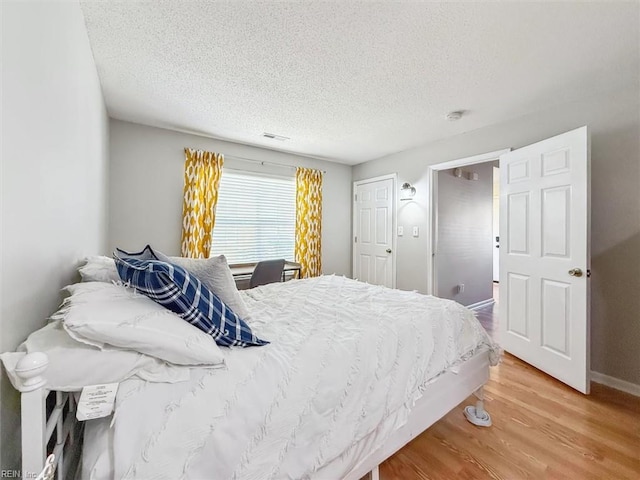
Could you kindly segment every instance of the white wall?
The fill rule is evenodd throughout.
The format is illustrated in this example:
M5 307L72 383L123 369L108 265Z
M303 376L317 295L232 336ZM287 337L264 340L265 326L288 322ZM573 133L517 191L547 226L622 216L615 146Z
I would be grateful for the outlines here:
M638 315L640 311L640 167L640 86L636 84L626 89L576 102L560 105L555 108L439 141L428 145L358 165L354 169L354 181L394 172L398 172L398 183L409 181L417 187L416 201L399 210L398 225L418 225L421 232L428 232L427 217L427 165L511 147L517 148L584 125L590 125L592 145L592 330L592 369L640 385L640 323ZM407 236L397 239L397 271L399 288L426 291L427 283L425 235L417 239Z
M2 241L0 295L0 351L13 350L30 333L43 325L47 316L54 312L60 301L59 289L74 280L76 264L82 256L104 251L106 237L108 122L106 111L80 8L76 2L2 2L2 203L1 207ZM19 398L3 372L0 384L1 411L0 416L0 469L20 469Z
M110 127L110 188L109 245L110 249L117 247L134 250L143 247L148 243L170 255L180 255L181 220L184 178L184 147L213 151L226 155L224 167L292 175L292 169L233 160L232 156L296 166L300 166L326 170L323 182L322 264L324 273L351 274L351 224L350 215L351 193L351 167L294 155L183 133L116 120L112 120Z

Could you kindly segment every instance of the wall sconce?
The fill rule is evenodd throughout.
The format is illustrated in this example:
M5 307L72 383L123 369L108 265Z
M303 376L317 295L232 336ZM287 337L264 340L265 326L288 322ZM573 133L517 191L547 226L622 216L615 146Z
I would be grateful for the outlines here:
M416 191L415 187L413 187L410 183L406 182L402 184L400 192L400 200L412 200L415 195Z

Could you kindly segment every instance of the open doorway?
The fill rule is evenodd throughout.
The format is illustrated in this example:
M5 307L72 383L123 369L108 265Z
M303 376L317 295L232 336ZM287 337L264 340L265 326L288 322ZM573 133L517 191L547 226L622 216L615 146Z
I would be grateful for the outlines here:
M499 156L506 150L435 165L431 174L433 207L432 268L432 293L437 296L451 299L474 310L483 326L492 337L497 337L498 328L499 284Z
M497 287L499 283L499 252L500 207L500 170L499 166L493 165L493 181L492 192L493 196L492 211L493 233L492 237L493 247L493 272L494 294L494 300L497 300Z
M499 305L500 259L500 176L499 162L493 162L492 175L492 236L491 240L492 246L492 296L494 303L490 305L483 306L477 310L477 315L481 323L490 335L497 340L497 334L499 323L499 317L498 313Z

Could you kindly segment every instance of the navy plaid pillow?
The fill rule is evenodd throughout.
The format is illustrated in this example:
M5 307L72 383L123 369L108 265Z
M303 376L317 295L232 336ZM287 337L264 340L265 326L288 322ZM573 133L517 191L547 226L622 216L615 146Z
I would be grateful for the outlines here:
M214 338L217 344L224 346L241 346L264 345L270 343L255 336L248 325L220 300L217 295L210 291L195 277L179 266L154 259L131 256L120 250L116 250L113 255L119 275L123 281L127 282L139 291Z

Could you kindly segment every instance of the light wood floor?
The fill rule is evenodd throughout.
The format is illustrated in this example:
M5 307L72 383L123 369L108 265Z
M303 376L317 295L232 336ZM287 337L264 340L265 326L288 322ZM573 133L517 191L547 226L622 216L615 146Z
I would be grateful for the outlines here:
M462 412L463 406L476 401L471 397L380 466L381 480L439 479L504 479L509 480L532 479L640 479L640 398L593 383L591 396L584 396L514 357L506 354L501 365L492 369L490 380L485 388L486 398L485 406L492 416L493 426L489 428L475 427L466 421Z

